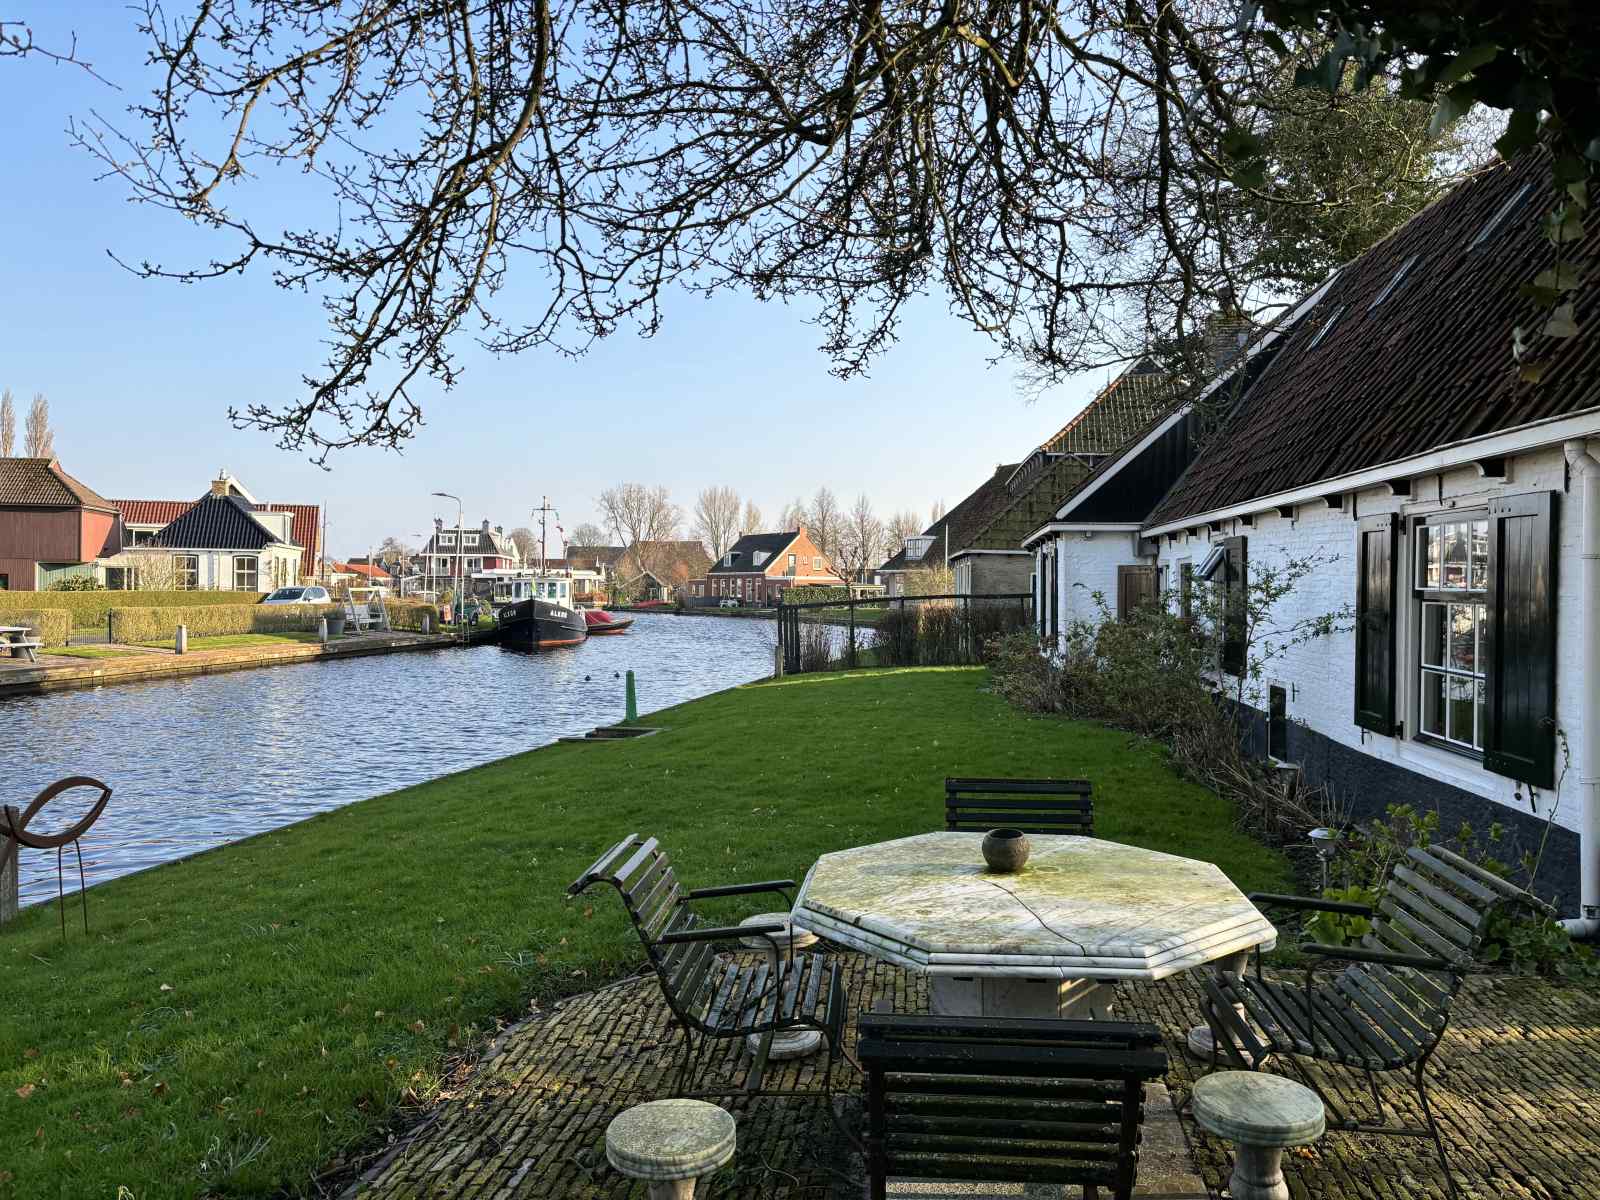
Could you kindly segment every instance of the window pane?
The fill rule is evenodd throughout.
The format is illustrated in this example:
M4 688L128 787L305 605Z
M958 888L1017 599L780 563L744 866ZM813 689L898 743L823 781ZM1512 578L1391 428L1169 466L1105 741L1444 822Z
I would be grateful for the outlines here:
M1449 667L1472 673L1476 667L1476 635L1477 623L1475 616L1478 610L1476 606L1470 605L1454 604L1449 606L1450 624Z
M1451 676L1447 678L1447 705L1449 713L1449 737L1453 740L1473 745L1476 732L1475 702L1476 686L1475 681Z
M1448 589L1465 589L1468 584L1468 526L1464 524L1451 524L1441 527L1443 547L1443 562L1442 587Z
M1437 603L1424 603L1421 644L1421 661L1423 665L1441 667L1445 665L1445 654L1448 605Z
M1474 745L1481 749L1485 744L1486 685L1482 679L1476 683L1476 717Z
M1470 587L1476 590L1485 590L1488 585L1488 522L1484 520L1471 522Z
M1422 531L1423 543L1423 586L1429 588L1437 588L1441 586L1441 551L1440 526L1424 526Z
M1424 732L1442 737L1447 736L1444 697L1444 676L1435 672L1423 671L1422 676L1422 713L1421 724Z

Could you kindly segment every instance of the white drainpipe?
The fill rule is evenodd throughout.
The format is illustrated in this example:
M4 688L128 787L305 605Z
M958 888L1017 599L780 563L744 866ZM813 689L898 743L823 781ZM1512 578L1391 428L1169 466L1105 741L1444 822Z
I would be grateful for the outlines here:
M1600 462L1589 452L1586 441L1574 440L1563 445L1568 464L1582 477L1581 587L1583 626L1579 747L1579 778L1582 807L1580 818L1580 916L1560 922L1573 936L1588 937L1600 932Z

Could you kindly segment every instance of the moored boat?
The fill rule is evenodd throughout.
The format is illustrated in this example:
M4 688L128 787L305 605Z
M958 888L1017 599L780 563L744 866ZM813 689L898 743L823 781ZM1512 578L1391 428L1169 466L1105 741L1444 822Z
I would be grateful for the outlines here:
M585 614L570 606L570 581L564 578L540 576L531 581L531 595L498 610L497 619L502 644L514 649L536 650L580 644L589 632Z
M587 624L587 632L590 636L614 634L625 632L634 622L634 618L630 617L619 618L604 610L598 609L585 610L583 615Z

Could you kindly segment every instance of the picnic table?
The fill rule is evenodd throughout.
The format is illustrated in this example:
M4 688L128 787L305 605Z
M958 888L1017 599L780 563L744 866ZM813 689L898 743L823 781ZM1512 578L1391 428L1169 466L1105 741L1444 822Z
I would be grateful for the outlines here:
M35 651L42 646L42 640L29 637L33 629L28 626L0 626L0 653L8 650L11 658L25 657L31 662L37 662Z
M928 975L930 1008L942 1015L1042 1017L1107 1017L1116 980L1155 981L1204 964L1240 970L1252 948L1274 944L1277 931L1216 865L1091 837L1030 834L1031 858L1018 874L991 873L982 858L979 833L933 832L823 855L809 872L795 901L793 922L836 943Z

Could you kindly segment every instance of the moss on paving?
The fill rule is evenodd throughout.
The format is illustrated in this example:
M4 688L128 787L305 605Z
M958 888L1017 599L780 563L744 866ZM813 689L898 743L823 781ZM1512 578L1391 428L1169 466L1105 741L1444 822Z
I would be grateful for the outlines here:
M95 888L89 896L90 935L70 923L63 943L52 905L26 910L0 940L0 1196L160 1197L312 1190L312 1176L354 1145L369 1140L408 1100L432 1096L451 1056L530 1004L587 989L634 966L640 955L611 897L565 901L563 887L619 836L636 830L661 836L689 881L705 884L801 875L820 852L939 827L945 774L1086 776L1093 781L1102 836L1218 862L1243 889L1281 890L1290 878L1283 858L1235 832L1219 798L1174 776L1158 749L1095 726L1021 715L985 690L985 672L970 668L822 674L738 688L649 716L669 733L629 742L558 746L459 773ZM754 911L759 902L727 902L730 920Z

